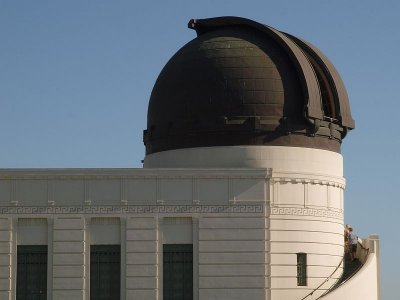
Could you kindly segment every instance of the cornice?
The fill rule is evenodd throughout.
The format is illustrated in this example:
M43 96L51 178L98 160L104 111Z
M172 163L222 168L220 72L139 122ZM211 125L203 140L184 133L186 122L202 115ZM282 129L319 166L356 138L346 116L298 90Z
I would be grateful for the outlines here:
M141 169L136 169L0 169L0 180L22 180L26 179L35 180L58 179L56 180L99 179L183 179L202 178L206 179L225 178L250 179L262 179L271 177L272 169L173 169Z

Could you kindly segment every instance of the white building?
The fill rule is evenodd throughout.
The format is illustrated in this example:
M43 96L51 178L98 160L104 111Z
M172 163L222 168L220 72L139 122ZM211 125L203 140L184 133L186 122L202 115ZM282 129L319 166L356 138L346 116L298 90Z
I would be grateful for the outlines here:
M202 299L270 299L274 300L331 299L371 300L379 299L379 241L376 235L362 240L358 248L359 268L352 264L344 266L343 217L343 193L345 183L340 143L354 125L345 88L337 72L325 56L311 44L267 26L243 18L224 17L189 21L189 27L196 30L198 37L181 48L166 65L155 84L149 104L148 127L144 134L146 153L143 169L0 169L0 299L108 300L115 299Z

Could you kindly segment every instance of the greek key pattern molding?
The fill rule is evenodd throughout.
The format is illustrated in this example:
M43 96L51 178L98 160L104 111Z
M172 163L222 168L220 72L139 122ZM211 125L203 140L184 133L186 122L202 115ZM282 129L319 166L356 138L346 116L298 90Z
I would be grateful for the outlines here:
M149 205L145 206L141 205L127 205L125 206L42 206L30 207L26 206L20 207L0 207L0 214L79 214L133 214L152 213L150 214L159 213L264 213L264 205Z
M275 207L271 207L271 215L282 215L303 216L307 216L320 217L338 219L343 219L343 212L328 210L324 209L304 208L284 207L286 208L278 207L280 208Z

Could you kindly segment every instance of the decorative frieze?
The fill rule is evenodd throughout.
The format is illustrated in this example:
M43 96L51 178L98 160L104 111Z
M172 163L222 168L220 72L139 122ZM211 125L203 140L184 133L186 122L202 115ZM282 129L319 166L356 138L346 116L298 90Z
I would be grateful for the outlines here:
M343 212L341 211L336 211L324 209L307 208L287 207L273 207L272 206L270 215L276 215L297 216L305 216L320 217L338 219L343 219Z
M152 214L157 213L232 213L264 213L264 205L260 204L255 205L135 205L113 206L34 206L13 207L15 206L0 207L0 213L5 215L10 214L76 214L139 214L148 213Z

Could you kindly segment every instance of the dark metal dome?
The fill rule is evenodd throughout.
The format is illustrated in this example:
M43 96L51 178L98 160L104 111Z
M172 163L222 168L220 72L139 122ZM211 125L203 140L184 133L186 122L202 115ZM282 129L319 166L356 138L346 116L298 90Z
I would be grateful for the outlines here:
M222 17L189 21L189 27L195 29L198 36L180 49L170 60L159 75L152 92L148 110L147 130L144 131L144 142L146 146L146 154L175 149L201 147L240 145L269 145L317 148L340 152L340 144L349 129L354 129L354 122L351 116L347 93L338 73L326 57L316 48L310 44L295 37L250 20L236 17Z

